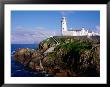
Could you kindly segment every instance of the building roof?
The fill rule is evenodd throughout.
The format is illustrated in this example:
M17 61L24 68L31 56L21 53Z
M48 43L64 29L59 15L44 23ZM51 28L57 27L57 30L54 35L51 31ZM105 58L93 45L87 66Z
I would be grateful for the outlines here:
M81 31L81 29L75 29L73 30L67 30L70 31Z

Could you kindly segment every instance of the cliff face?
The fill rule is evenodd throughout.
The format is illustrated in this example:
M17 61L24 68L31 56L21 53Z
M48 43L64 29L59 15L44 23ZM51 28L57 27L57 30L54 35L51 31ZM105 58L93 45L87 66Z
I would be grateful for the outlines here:
M37 50L27 49L28 48L19 49L15 52L14 57L15 60L20 62L24 65L31 68L32 69L38 71L46 71L46 72L54 74L54 76L100 76L100 42L100 38L98 37L66 37L56 36L54 37L48 38L40 43L38 48Z

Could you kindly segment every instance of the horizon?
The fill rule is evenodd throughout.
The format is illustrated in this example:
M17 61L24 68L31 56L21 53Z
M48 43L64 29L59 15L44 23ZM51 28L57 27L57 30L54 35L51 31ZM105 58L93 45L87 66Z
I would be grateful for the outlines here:
M60 36L61 34L61 19L64 15L66 17L67 21L68 31L70 28L75 29L81 29L83 27L87 30L100 33L100 11L12 11L11 14L11 43L14 44L33 44L38 43L47 38L51 36L57 35Z

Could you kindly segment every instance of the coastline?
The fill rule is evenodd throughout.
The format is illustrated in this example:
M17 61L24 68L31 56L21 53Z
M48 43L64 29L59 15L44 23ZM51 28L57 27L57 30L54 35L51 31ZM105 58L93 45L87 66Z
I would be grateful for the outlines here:
M96 37L87 38L83 37L53 37L57 40L59 40L60 44L55 45L55 43L52 38L48 38L43 41L38 45L38 49L34 50L33 50L30 48L22 48L17 50L14 55L14 60L19 62L25 66L31 68L31 69L37 71L35 72L47 73L47 72L52 74L56 76L57 77L61 76L62 77L76 76L80 77L87 76L100 76L96 74L95 73L100 71L98 68L100 66L99 63L99 53L96 54L95 51L99 52L100 43L100 38ZM90 59L91 56L95 56L97 58L90 60ZM95 70L96 64L98 70L99 71ZM86 68L84 67L88 67L88 68L85 73L85 71L84 71ZM85 60L87 63L83 64L82 64ZM94 65L95 63L93 62L97 62L96 63L95 67ZM89 70L90 72L89 74L88 72ZM70 65L71 63L72 65L72 66ZM92 69L93 71L93 72L91 71ZM91 61L89 62L86 61ZM80 67L79 69L77 68ZM98 43L99 45L97 45ZM96 47L98 46L98 48ZM97 59L98 57L98 61ZM66 64L67 62L67 66ZM66 52L68 53L65 53ZM70 62L71 61L73 62ZM82 65L79 65L80 64Z

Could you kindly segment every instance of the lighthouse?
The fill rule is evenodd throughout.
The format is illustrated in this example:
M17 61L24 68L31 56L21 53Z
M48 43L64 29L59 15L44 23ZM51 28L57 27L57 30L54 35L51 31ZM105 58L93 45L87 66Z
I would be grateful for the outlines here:
M67 28L66 17L62 17L61 23L61 27L62 33L62 35L64 31L67 31Z
M92 32L92 33L87 30L86 31L84 27L83 27L80 29L78 29L68 30L66 17L62 17L61 22L61 28L62 36L100 36L100 35L94 32Z

